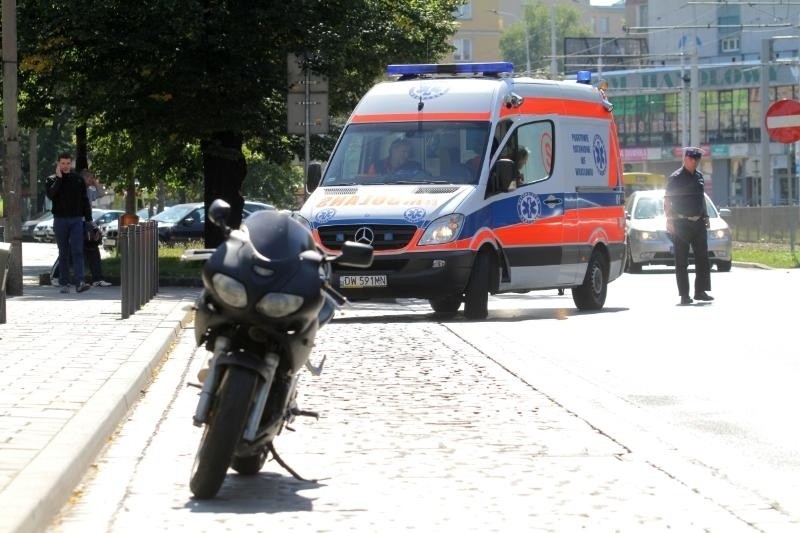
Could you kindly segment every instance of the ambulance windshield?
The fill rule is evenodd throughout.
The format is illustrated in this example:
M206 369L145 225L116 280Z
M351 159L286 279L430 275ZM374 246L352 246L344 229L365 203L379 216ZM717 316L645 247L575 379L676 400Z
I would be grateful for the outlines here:
M490 122L448 122L409 122L366 124L352 124L347 127L328 165L321 186L404 184L477 184L489 136Z

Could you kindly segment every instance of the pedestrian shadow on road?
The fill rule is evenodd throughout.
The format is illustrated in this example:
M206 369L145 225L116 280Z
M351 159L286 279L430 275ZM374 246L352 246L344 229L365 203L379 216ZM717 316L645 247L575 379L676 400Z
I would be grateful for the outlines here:
M228 474L222 487L216 497L210 500L189 500L184 506L192 512L199 513L230 513L247 514L313 511L313 499L298 495L299 491L321 488L323 484L312 481L301 481L279 473L263 471L253 476L246 476L235 474Z

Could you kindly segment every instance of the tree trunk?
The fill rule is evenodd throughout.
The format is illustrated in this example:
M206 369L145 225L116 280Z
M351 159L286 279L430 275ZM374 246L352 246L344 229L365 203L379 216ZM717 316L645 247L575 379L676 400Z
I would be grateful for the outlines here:
M85 123L76 127L76 149L75 170L78 172L88 168L88 155L87 132L87 126Z
M241 222L244 200L241 194L241 187L246 175L246 164L242 150L243 138L242 133L226 131L214 133L211 138L201 141L201 146L204 174L204 201L207 213L208 208L214 200L220 198L229 203L231 207L231 211L228 221L228 225L235 228L239 227ZM210 248L215 248L223 241L224 236L221 230L209 222L206 216L205 235L205 247Z

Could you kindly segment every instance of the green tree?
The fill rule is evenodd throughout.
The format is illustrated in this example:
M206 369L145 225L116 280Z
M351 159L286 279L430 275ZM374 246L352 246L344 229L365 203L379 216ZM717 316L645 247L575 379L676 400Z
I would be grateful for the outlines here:
M233 205L234 225L241 212L241 187L247 171L243 148L245 141L268 160L281 165L296 156L297 140L286 135L286 60L288 53L305 54L312 69L329 77L331 114L349 112L356 100L391 61L435 61L449 49L448 39L455 29L452 12L460 0L300 0L290 4L253 0L156 0L144 3L114 0L19 0L20 82L25 95L23 120L32 125L58 113L64 106L73 110L76 123L93 122L99 136L125 132L134 140L129 147L143 158L152 144L180 145L199 143L207 203L220 196ZM207 225L206 244L213 247L223 238L215 226Z
M551 38L551 7L538 2L529 4L523 4L523 18L528 29L528 34L532 75L540 77L550 78ZM558 72L563 74L563 60L559 59L564 55L564 37L587 37L592 35L589 27L580 23L580 13L577 8L567 5L557 5L555 9L556 21L556 54L559 58L558 65ZM504 59L513 63L518 70L526 64L525 35L523 22L513 24L500 38L500 49Z

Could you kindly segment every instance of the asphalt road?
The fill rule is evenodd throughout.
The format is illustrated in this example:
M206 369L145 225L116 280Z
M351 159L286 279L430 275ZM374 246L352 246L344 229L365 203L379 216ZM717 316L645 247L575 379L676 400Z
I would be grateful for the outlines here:
M308 476L325 475L317 484L296 482L272 462L253 480L230 475L217 501L203 503L191 501L186 484L200 431L190 425L196 394L183 386L202 364L204 353L193 348L190 332L183 336L159 376L51 530L55 532L85 531L87 527L119 531L148 524L166 530L182 528L214 530L240 529L477 531L532 530L639 530L644 529L789 531L800 523L800 433L796 412L800 374L793 296L800 290L800 272L736 268L730 273L712 275L714 303L680 307L671 269L653 269L639 275L626 275L612 284L604 311L579 314L569 296L550 291L492 297L487 321L436 320L424 301L361 303L343 311L319 336L317 354L329 354L328 368L320 379L302 378L301 407L324 411L320 422L298 422L297 433L286 432L275 443L290 464Z

